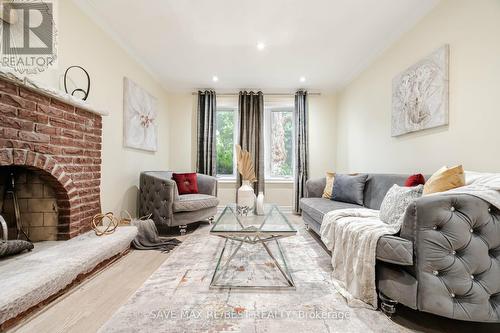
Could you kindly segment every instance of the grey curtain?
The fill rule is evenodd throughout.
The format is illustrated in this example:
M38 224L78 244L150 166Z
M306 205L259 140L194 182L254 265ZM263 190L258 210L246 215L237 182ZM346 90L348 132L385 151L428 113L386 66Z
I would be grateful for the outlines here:
M304 197L305 193L305 187L309 174L309 151L308 146L309 142L308 137L308 108L307 91L298 91L295 95L295 104L294 117L295 121L294 125L295 145L295 162L294 179L294 211L296 214L300 214L300 199Z
M203 174L214 176L216 175L216 148L215 144L216 118L216 93L213 91L198 91L197 123L197 172Z
M264 122L264 107L263 92L257 92L257 93L244 91L239 93L239 104L238 121L239 127L238 142L242 148L249 151L253 159L256 176L258 181L254 185L254 190L257 195L259 191L264 192L265 177L264 172ZM238 172L237 178L238 184L241 185L241 177Z

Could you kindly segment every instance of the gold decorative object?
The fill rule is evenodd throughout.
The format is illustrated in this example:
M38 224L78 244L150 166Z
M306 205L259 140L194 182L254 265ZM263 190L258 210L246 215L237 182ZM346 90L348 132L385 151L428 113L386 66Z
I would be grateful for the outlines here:
M242 180L251 182L252 183L257 181L255 174L252 157L248 151L242 149L240 145L236 145L237 163L237 168L239 173L241 174Z
M121 222L116 218L112 212L109 212L104 214L100 213L95 215L92 220L91 225L92 229L93 229L97 236L112 234L116 229Z
M111 211L105 214L99 213L94 216L91 223L91 227L95 232L97 236L107 235L114 232L118 226L127 225L131 225L133 220L139 220L143 221L149 219L153 214L146 215L139 218L132 218L131 214L127 210L123 210L120 214L120 216L118 219Z

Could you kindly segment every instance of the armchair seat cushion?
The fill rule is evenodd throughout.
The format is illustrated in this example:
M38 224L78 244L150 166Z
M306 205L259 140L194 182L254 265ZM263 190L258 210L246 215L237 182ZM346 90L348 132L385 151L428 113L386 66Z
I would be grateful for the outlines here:
M215 207L219 204L219 200L215 197L210 195L202 194L188 194L184 195L179 195L179 199L173 202L173 212L183 212L196 211L208 208Z

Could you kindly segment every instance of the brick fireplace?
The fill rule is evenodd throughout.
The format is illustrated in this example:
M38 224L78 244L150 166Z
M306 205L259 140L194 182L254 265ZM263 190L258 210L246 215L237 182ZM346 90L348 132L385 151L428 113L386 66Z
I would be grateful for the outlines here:
M0 178L7 179L13 171L17 180L21 217L25 216L23 222L28 230L35 230L36 240L61 239L68 239L89 230L92 216L101 211L100 200L101 150L102 124L101 115L89 111L20 83L0 77Z

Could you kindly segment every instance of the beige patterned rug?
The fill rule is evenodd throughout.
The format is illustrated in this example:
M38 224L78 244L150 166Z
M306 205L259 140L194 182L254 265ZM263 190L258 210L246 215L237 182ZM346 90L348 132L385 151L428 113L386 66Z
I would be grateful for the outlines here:
M391 321L381 312L348 307L345 301L335 290L330 281L331 266L329 256L311 235L298 224L299 232L296 236L281 240L297 290L241 290L232 289L214 290L209 287L219 254L224 244L224 239L209 235L209 225L202 225L186 239L129 300L125 305L121 307L105 325L101 328L100 332L299 332L404 332L408 330ZM230 271L236 273L235 279L246 280L255 280L260 283L281 284L283 279L273 266L269 256L265 252L244 248L231 263Z

